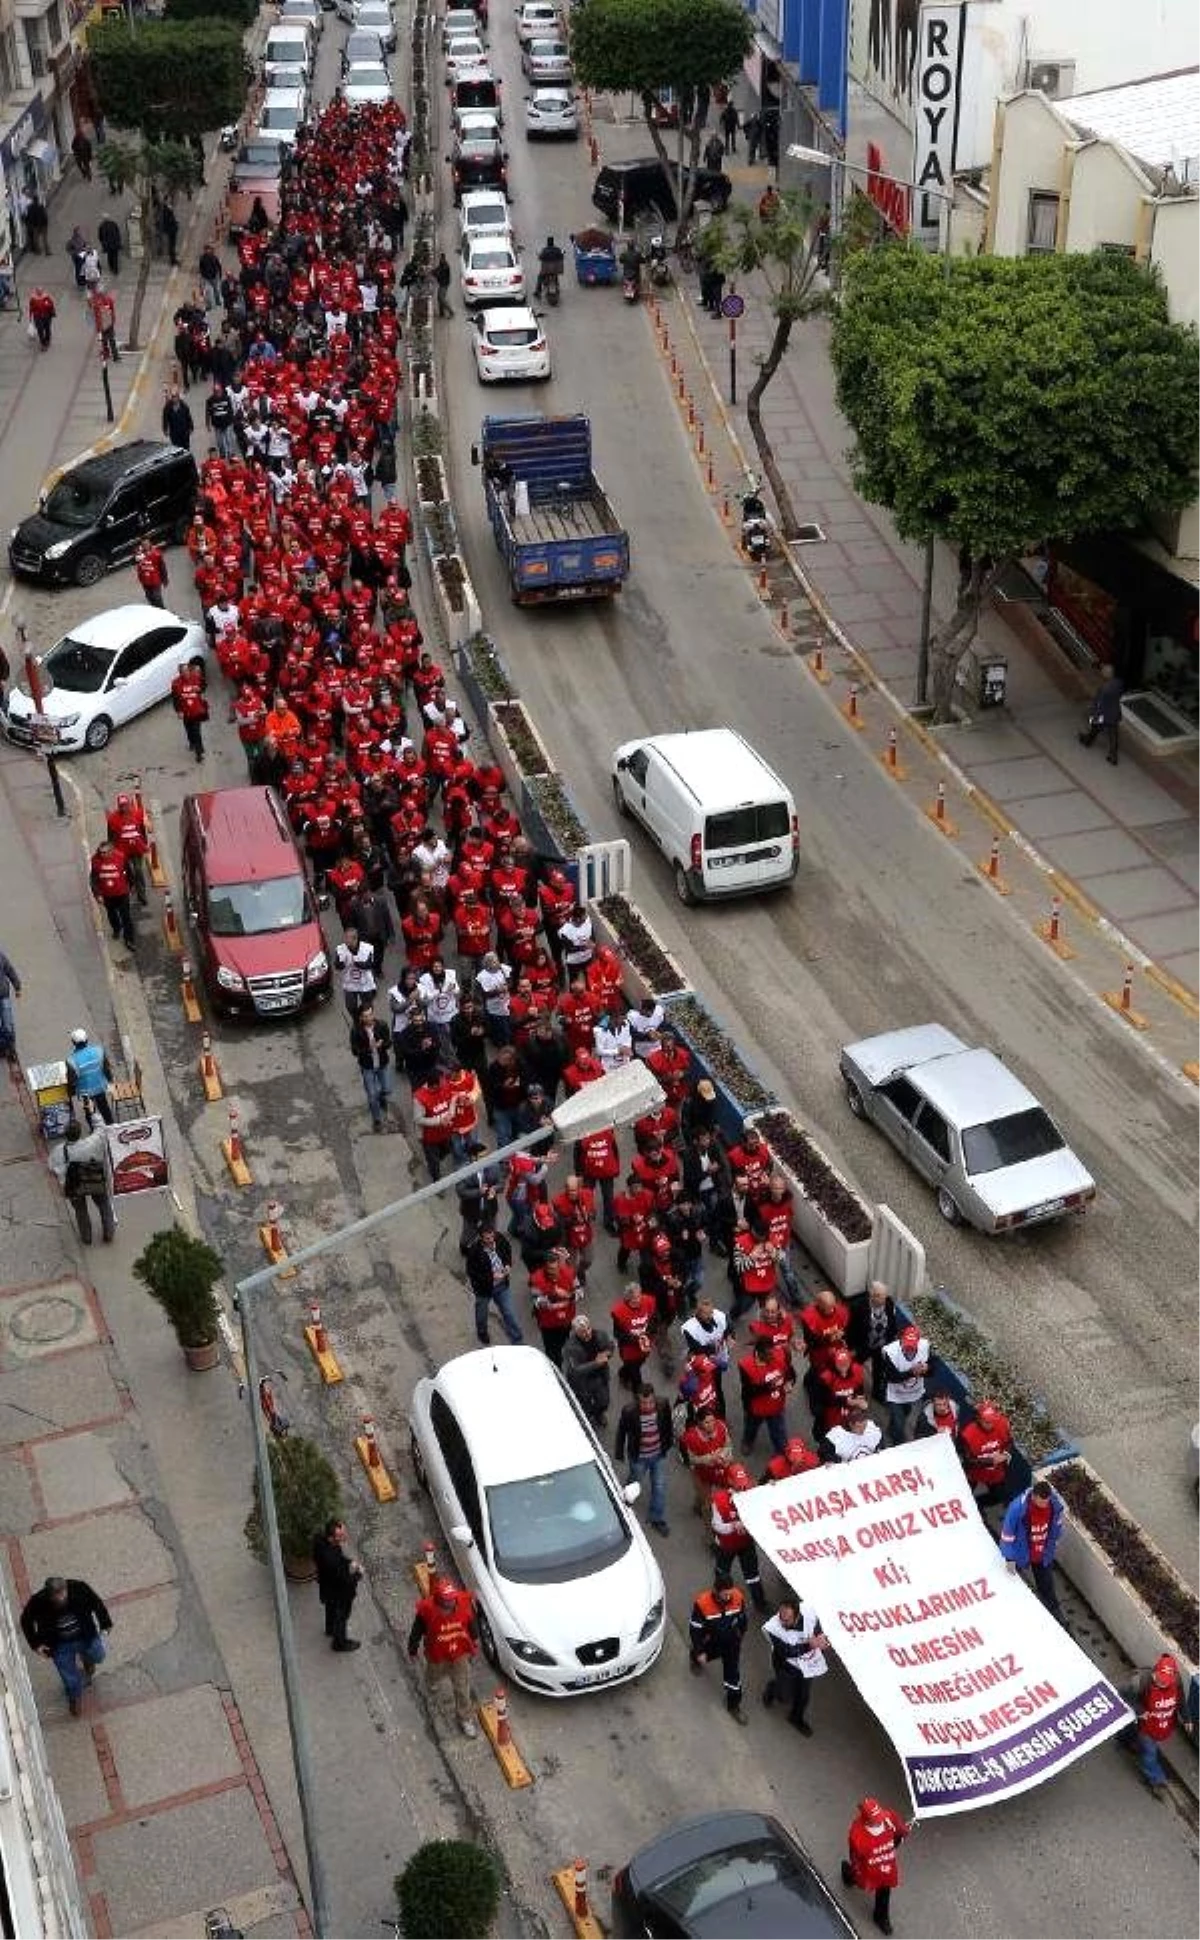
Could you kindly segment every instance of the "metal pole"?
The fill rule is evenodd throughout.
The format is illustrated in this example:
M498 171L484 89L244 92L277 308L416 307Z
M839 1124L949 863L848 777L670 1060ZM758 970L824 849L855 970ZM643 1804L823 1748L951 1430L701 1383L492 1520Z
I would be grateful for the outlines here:
M931 631L933 586L935 559L935 537L931 531L927 536L925 544L920 623L914 704L915 708L925 708L928 703L929 650Z
M23 656L27 682L37 717L44 716L44 694L40 670L35 656L28 646L27 630L24 621L16 620L15 629ZM38 745L38 754L45 764L58 817L66 820L68 813L55 754L47 747Z
M729 402L735 406L737 402L737 326L735 318L731 318L729 325Z
M238 1299L262 1518L276 1622L278 1647L306 1854L313 1930L318 1940L331 1933L327 1886L315 1819L312 1761L300 1690L300 1676L286 1580L283 1570L277 1515L271 1476L265 1421L258 1400L260 1378L248 1300ZM238 1289L240 1297L247 1290L244 1282Z
M107 420L110 424L114 422L115 418L107 356L101 343L101 373Z

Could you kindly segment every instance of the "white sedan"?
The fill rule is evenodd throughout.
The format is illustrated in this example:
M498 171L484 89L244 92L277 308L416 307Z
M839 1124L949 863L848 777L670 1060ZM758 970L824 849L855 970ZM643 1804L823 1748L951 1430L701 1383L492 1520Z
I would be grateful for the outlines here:
M573 75L569 46L560 38L535 38L525 46L522 55L523 71L531 84L570 83Z
M544 380L551 376L550 356L546 337L534 312L526 307L511 306L478 311L473 320L473 345L479 379L485 383L505 381Z
M665 1632L663 1580L650 1546L630 1510L638 1485L621 1488L608 1457L555 1366L541 1351L526 1346L506 1346L465 1353L416 1386L410 1412L412 1456L416 1478L429 1492L450 1547L453 1569L477 1600L480 1645L491 1667L525 1689L553 1697L566 1697L633 1680L651 1668L662 1650Z
M256 132L288 147L294 146L306 113L307 99L304 90L280 88L267 91L262 102Z
M504 193L498 189L464 190L459 207L460 228L464 236L469 232L481 236L499 237L511 240L511 214Z
M560 136L577 139L579 131L579 121L577 105L574 96L569 88L539 85L526 99L524 115L526 136L530 139L539 137Z
M206 658L208 650L204 627L143 602L111 609L79 624L40 659L46 727L38 731L33 699L17 684L8 695L5 725L9 739L24 745L51 745L59 751L100 750L108 744L113 730L166 698L179 667L195 657Z
M445 63L447 84L451 86L461 74L486 64L487 56L482 43L477 36L457 36L451 41L445 56Z
M517 10L517 39L522 48L531 39L561 34L562 22L558 8L551 0L526 0Z
M389 7L378 0L363 0L355 9L352 24L354 31L371 31L378 35L385 54L393 52L397 43L397 34L393 16Z
M460 253L460 276L463 301L468 310L490 303L522 303L526 295L525 275L512 236L483 235L470 231L463 235Z
M349 68L342 84L342 93L347 101L354 104L371 103L377 104L389 102L393 97L391 81L386 68L375 63L358 63Z

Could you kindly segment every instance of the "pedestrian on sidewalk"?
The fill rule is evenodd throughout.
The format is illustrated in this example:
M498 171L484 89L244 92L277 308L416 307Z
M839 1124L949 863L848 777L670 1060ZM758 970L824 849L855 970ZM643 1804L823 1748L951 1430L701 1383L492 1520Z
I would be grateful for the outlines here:
M182 450L189 451L194 427L194 422L189 406L182 396L179 385L172 385L167 392L162 411L161 420L163 434L173 445Z
M720 133L714 132L706 141L703 151L703 161L706 168L713 171L720 171L726 151L726 145Z
M437 309L439 317L450 317L454 314L447 295L451 278L450 267L443 250L439 256L433 272L433 278L437 292Z
M122 233L119 225L110 213L106 212L99 222L97 230L97 240L104 253L110 275L116 277L119 273L121 252L123 244Z
M211 244L208 244L199 256L197 265L203 291L206 311L221 308L221 284L223 273L221 261Z
M110 1244L115 1234L116 1220L113 1202L111 1166L105 1130L101 1125L86 1132L78 1119L72 1118L68 1123L64 1142L51 1153L51 1166L59 1179L74 1216L82 1245L92 1245L91 1207L95 1207L100 1222L103 1241Z
M119 844L106 836L93 853L90 864L90 885L93 898L103 905L113 938L124 942L131 951L136 941L130 903L131 883L127 859Z
M85 297L89 299L101 285L103 271L99 252L94 245L89 244L83 255L82 268L82 278Z
M1090 747L1102 729L1105 733L1107 746L1106 759L1110 765L1117 765L1119 756L1119 731L1122 714L1123 679L1116 675L1112 666L1107 664L1101 667L1101 683L1094 696L1090 707L1087 729L1079 733L1078 739L1083 746Z
M17 1061L14 999L19 999L22 991L21 979L14 965L5 952L0 948L0 1053L10 1064Z
M81 127L76 132L71 144L71 151L83 180L88 183L92 180L93 160L93 144Z
M96 283L92 290L89 300L95 326L106 360L113 362L121 361L116 332L116 316L114 300L100 283Z
M168 255L169 265L173 268L178 267L177 249L178 231L178 219L170 203L162 201L159 210L159 227Z
M742 131L746 140L747 162L752 167L756 164L762 135L762 125L761 116L756 111L745 117L742 126Z
M240 454L237 440L234 408L223 382L217 381L205 403L205 422L212 434L219 457L226 460L236 460Z
M781 199L777 190L773 184L769 184L758 201L757 210L759 221L765 223L772 221L776 216L781 206Z
M48 1576L43 1588L33 1593L23 1608L20 1620L23 1633L32 1650L54 1662L66 1692L71 1715L79 1716L85 1678L90 1684L96 1667L105 1657L104 1635L112 1630L112 1618L103 1601L85 1580Z
M209 707L205 691L204 664L200 656L194 656L175 676L170 689L173 706L183 723L187 745L198 764L204 759L203 725L209 718Z
M331 1639L331 1650L341 1653L353 1652L360 1648L360 1641L347 1636L348 1621L363 1572L361 1564L346 1553L347 1530L343 1521L335 1517L329 1519L314 1540L312 1554L316 1566L318 1595L324 1610L324 1634Z
M474 1597L445 1574L433 1579L429 1594L418 1602L408 1640L408 1655L414 1662L423 1643L425 1649L427 1690L446 1678L452 1686L457 1720L464 1737L477 1737L470 1677L470 1662L478 1650L477 1618Z
M740 119L736 105L730 100L723 107L720 116L720 124L724 139L724 150L726 154L737 154L737 136Z
M68 1092L71 1097L82 1101L89 1122L94 1109L106 1124L113 1124L114 1116L109 1090L115 1076L106 1052L102 1046L91 1041L86 1028L78 1027L71 1032L71 1050L67 1059Z
M73 229L66 245L67 252L71 258L74 267L76 286L81 292L85 290L83 271L84 260L88 252L89 244L81 225L76 224Z
M911 1824L873 1798L867 1797L860 1801L857 1814L848 1830L848 1859L841 1862L842 1883L873 1894L873 1923L886 1936L893 1932L890 1916L890 1894L900 1881L897 1852L898 1846L912 1829Z
M57 313L53 297L39 285L34 287L28 299L29 318L42 352L48 350L51 344L53 323Z
M46 206L38 195L34 194L29 199L24 212L24 223L31 253L49 256L50 248L48 235L49 215Z

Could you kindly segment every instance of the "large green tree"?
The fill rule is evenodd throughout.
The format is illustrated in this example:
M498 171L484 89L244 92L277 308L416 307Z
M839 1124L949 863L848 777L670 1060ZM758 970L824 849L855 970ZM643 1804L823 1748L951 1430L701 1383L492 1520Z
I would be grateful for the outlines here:
M135 131L152 140L199 136L237 120L244 104L247 83L242 28L235 20L207 18L181 21L142 21L132 28L121 18L89 30L88 51L96 95L106 120L122 131Z
M1151 510L1183 508L1196 493L1197 332L1171 322L1158 276L1115 253L941 259L899 244L859 253L848 259L831 341L838 400L854 433L853 474L859 492L890 510L902 536L915 541L935 535L957 547L961 563L959 602L929 642L935 722L950 719L956 670L976 631L981 605L1007 563L1043 543L1085 533L1136 529Z
M572 58L578 78L589 88L610 93L630 92L640 98L649 134L661 161L680 170L680 224L687 222L694 198L695 175L712 89L739 70L752 43L753 24L739 0L582 0L571 12L570 29ZM679 110L674 157L669 157L662 126L661 96L664 89L673 89Z
M226 19L234 22L244 29L251 25L258 10L254 0L165 0L164 17L168 23L200 19Z

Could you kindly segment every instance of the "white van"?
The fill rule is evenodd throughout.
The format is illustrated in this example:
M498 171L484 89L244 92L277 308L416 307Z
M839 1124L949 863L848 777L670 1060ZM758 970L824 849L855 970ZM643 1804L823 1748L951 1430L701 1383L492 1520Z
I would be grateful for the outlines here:
M268 89L293 88L300 87L307 90L311 80L313 61L314 35L303 22L274 25L268 34L265 48L263 69L265 84Z
M734 729L717 728L658 735L622 744L614 754L612 782L617 811L640 820L673 867L677 894L684 903L763 890L793 880L798 868L798 824L793 798L781 779Z

